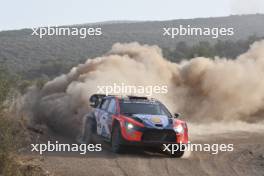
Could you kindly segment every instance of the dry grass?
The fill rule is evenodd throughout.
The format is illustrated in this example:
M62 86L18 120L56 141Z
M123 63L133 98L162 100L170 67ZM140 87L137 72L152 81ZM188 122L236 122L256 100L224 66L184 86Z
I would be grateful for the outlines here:
M38 176L51 175L45 172L41 166L41 161L39 158L35 157L26 158L22 155L17 154L18 149L24 145L25 139L27 137L21 124L18 119L14 119L7 113L0 112L0 175L9 176Z

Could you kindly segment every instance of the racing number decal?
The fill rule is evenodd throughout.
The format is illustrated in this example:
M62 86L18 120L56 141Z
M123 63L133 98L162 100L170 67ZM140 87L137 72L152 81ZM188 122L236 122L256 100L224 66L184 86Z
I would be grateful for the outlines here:
M104 99L101 104L100 109L98 113L97 120L97 134L107 138L110 138L111 134L110 136L111 133L110 133L112 121L112 116L115 112L115 103L116 103L114 99Z
M103 136L105 137L109 137L110 133L108 125L108 120L109 122L108 117L109 119L108 114L109 113L107 113L103 111L102 111L99 116L97 123L97 132L98 134Z

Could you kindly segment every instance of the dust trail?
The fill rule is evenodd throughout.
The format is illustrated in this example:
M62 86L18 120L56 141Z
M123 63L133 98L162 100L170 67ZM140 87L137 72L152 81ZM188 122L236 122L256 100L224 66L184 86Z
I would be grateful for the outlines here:
M78 129L82 116L89 108L89 96L98 91L97 85L113 85L113 83L124 83L127 85L140 85L144 86L153 85L168 85L168 92L166 95L162 94L154 94L153 97L160 99L168 106L171 111L182 113L184 118L197 123L207 121L231 121L258 122L263 120L264 110L264 40L253 44L248 52L235 59L219 58L206 58L200 57L178 63L173 63L165 59L160 48L156 46L142 45L136 43L114 44L111 50L103 56L92 59L88 59L85 63L72 68L68 74L62 75L47 83L39 93L34 111L37 119L52 125L55 129L63 128L64 130L71 129Z
M239 121L231 122L213 122L209 124L205 123L206 124L196 123L188 123L189 131L191 138L190 140L195 140L199 139L200 140L205 139L203 140L208 140L209 137L215 138L215 136L221 134L226 135L227 138L229 134L233 134L237 132L237 137L239 136L243 136L244 134L249 132L263 134L264 132L264 124L263 122L255 123L248 123L240 121Z

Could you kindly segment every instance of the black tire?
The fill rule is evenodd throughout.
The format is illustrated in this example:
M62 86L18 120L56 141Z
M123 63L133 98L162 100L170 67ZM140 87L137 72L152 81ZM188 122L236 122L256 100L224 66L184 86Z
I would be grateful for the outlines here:
M164 152L171 157L176 158L180 158L184 155L185 151L185 148L181 149L183 150L178 150L173 152L173 153L168 151ZM162 149L163 151L163 146Z
M170 155L175 158L180 158L184 155L185 151L179 151L181 150L174 152L175 153Z
M83 137L83 142L87 144L89 144L93 143L93 139L94 127L95 123L94 125L94 120L92 118L88 117L85 125L85 131Z
M119 125L115 125L112 132L111 145L112 151L115 153L122 153L124 148L125 147L121 144L122 140L122 137L121 130Z

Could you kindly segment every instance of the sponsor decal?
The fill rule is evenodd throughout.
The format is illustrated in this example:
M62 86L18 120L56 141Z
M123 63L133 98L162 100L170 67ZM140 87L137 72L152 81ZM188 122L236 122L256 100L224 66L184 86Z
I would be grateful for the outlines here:
M156 123L161 123L161 119L158 117L152 117L150 118L151 122Z

